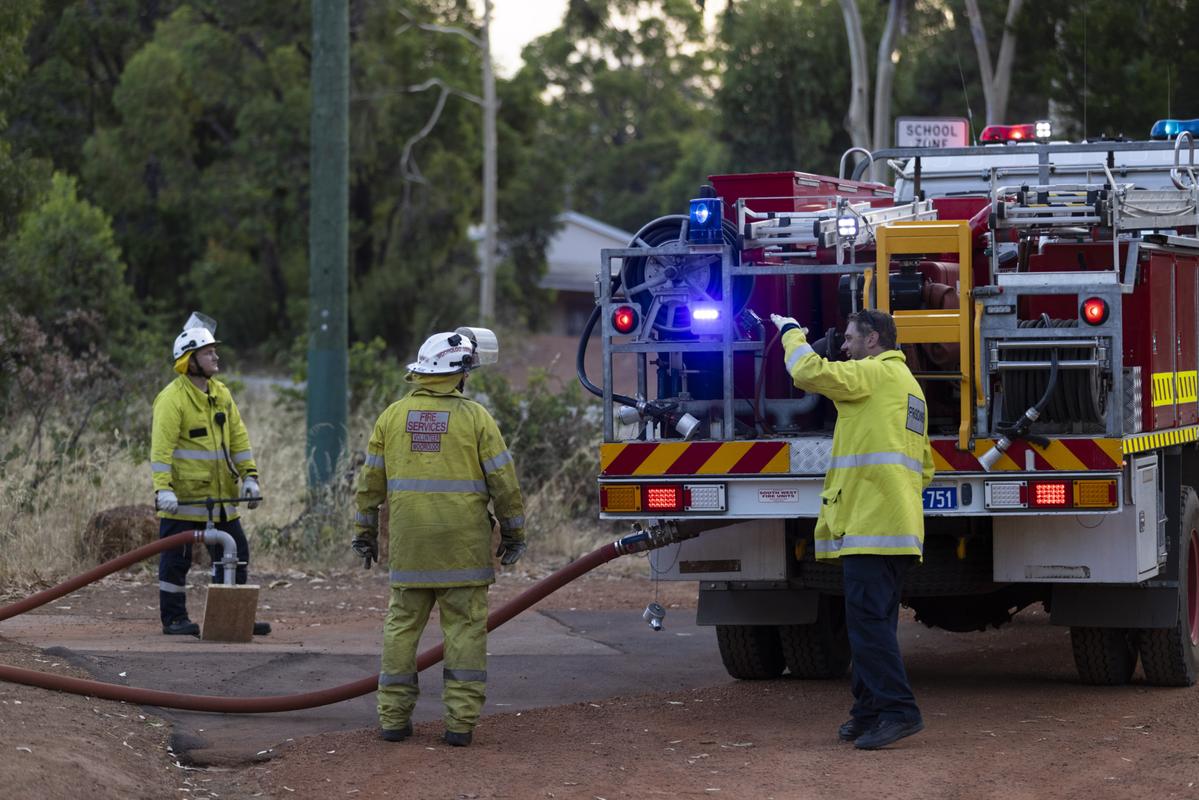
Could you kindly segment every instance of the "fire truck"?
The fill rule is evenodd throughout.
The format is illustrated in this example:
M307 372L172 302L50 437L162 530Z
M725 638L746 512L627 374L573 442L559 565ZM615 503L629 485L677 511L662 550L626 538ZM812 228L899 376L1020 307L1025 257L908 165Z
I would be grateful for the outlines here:
M1149 685L1189 685L1195 682L1199 629L1199 200L1193 145L1199 122L1167 121L1146 141L1053 142L1036 126L987 130L982 145L949 149L894 149L865 153L855 173L834 177L795 172L713 175L684 213L649 221L625 248L602 250L593 311L580 340L578 366L582 385L602 398L603 426L598 485L602 518L698 535L652 554L655 578L698 582L697 623L715 626L722 662L739 679L830 678L846 674L849 660L839 564L815 560L814 529L837 416L832 401L793 387L769 313L796 317L819 355L838 360L847 315L868 306L893 313L906 361L925 393L937 475L925 492L925 553L904 584L903 601L925 625L964 632L1001 626L1028 605L1043 604L1053 624L1069 627L1078 677L1089 684L1125 684L1140 663ZM895 187L859 179L871 162L887 163L898 174ZM602 350L602 376L588 377L583 356L594 337Z

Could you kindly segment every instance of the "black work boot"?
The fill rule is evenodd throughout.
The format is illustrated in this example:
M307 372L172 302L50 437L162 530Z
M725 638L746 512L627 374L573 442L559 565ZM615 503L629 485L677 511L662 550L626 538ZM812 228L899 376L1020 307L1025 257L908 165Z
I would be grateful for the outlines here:
M164 634L169 635L189 635L198 636L200 633L200 628L198 624L185 617L164 624L162 629Z
M270 624L266 622L256 621L253 626L253 635L258 636L263 636L271 634L272 629Z
M457 732L446 730L443 737L444 741L448 744L455 747L465 747L470 745L472 741L472 732Z
M410 721L401 728L395 729L380 728L380 737L386 741L391 742L400 742L410 737L413 733L413 727Z
M877 724L877 720L861 720L856 718L852 718L840 726L838 730L838 737L841 742L852 742L873 728Z
M885 747L901 739L919 732L923 730L924 726L921 718L907 721L882 719L874 728L858 737L854 744L856 749L873 750Z

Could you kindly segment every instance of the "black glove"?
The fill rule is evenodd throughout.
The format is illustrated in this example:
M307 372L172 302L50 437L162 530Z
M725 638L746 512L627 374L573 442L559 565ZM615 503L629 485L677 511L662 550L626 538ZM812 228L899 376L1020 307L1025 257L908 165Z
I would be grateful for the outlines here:
M522 541L518 541L505 536L501 536L501 542L496 552L496 556L500 558L501 565L508 566L515 564L523 555L527 547L526 543Z
M378 552L377 541L363 537L357 537L352 542L351 546L355 553L364 559L364 567L368 569L371 567L372 561L378 561Z

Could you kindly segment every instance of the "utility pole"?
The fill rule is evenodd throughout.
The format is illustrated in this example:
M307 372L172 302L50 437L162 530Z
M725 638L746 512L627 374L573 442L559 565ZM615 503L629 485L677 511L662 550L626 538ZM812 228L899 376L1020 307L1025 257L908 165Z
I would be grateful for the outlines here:
M307 455L309 489L316 489L330 482L345 448L347 419L348 355L347 314L348 190L349 11L345 0L312 0L312 25L309 274L307 415Z
M481 266L479 311L482 324L492 324L495 318L495 296L497 261L497 147L496 124L497 107L495 83L490 44L490 27L492 15L492 0L484 0L484 13L481 44L482 57L484 162L483 173L483 204L484 250Z

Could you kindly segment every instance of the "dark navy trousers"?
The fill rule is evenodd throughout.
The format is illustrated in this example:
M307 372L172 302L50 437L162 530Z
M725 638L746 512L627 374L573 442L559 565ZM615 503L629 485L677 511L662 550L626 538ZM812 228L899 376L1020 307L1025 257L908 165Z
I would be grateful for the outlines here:
M847 630L851 649L851 688L854 699L851 715L855 719L869 723L881 719L909 722L921 719L904 667L897 640L898 609L904 575L917 559L913 556L851 555L841 557L843 571Z
M186 607L186 577L192 563L192 544L160 553L158 573L159 583L160 617L164 625L189 616ZM222 520L215 523L217 528L231 535L236 544L238 563L235 575L236 585L246 584L248 576L248 543L239 520ZM182 532L204 528L207 523L169 519L160 519L160 539ZM223 546L216 545L207 547L213 562L212 584L224 584L224 569L218 562L223 556Z

